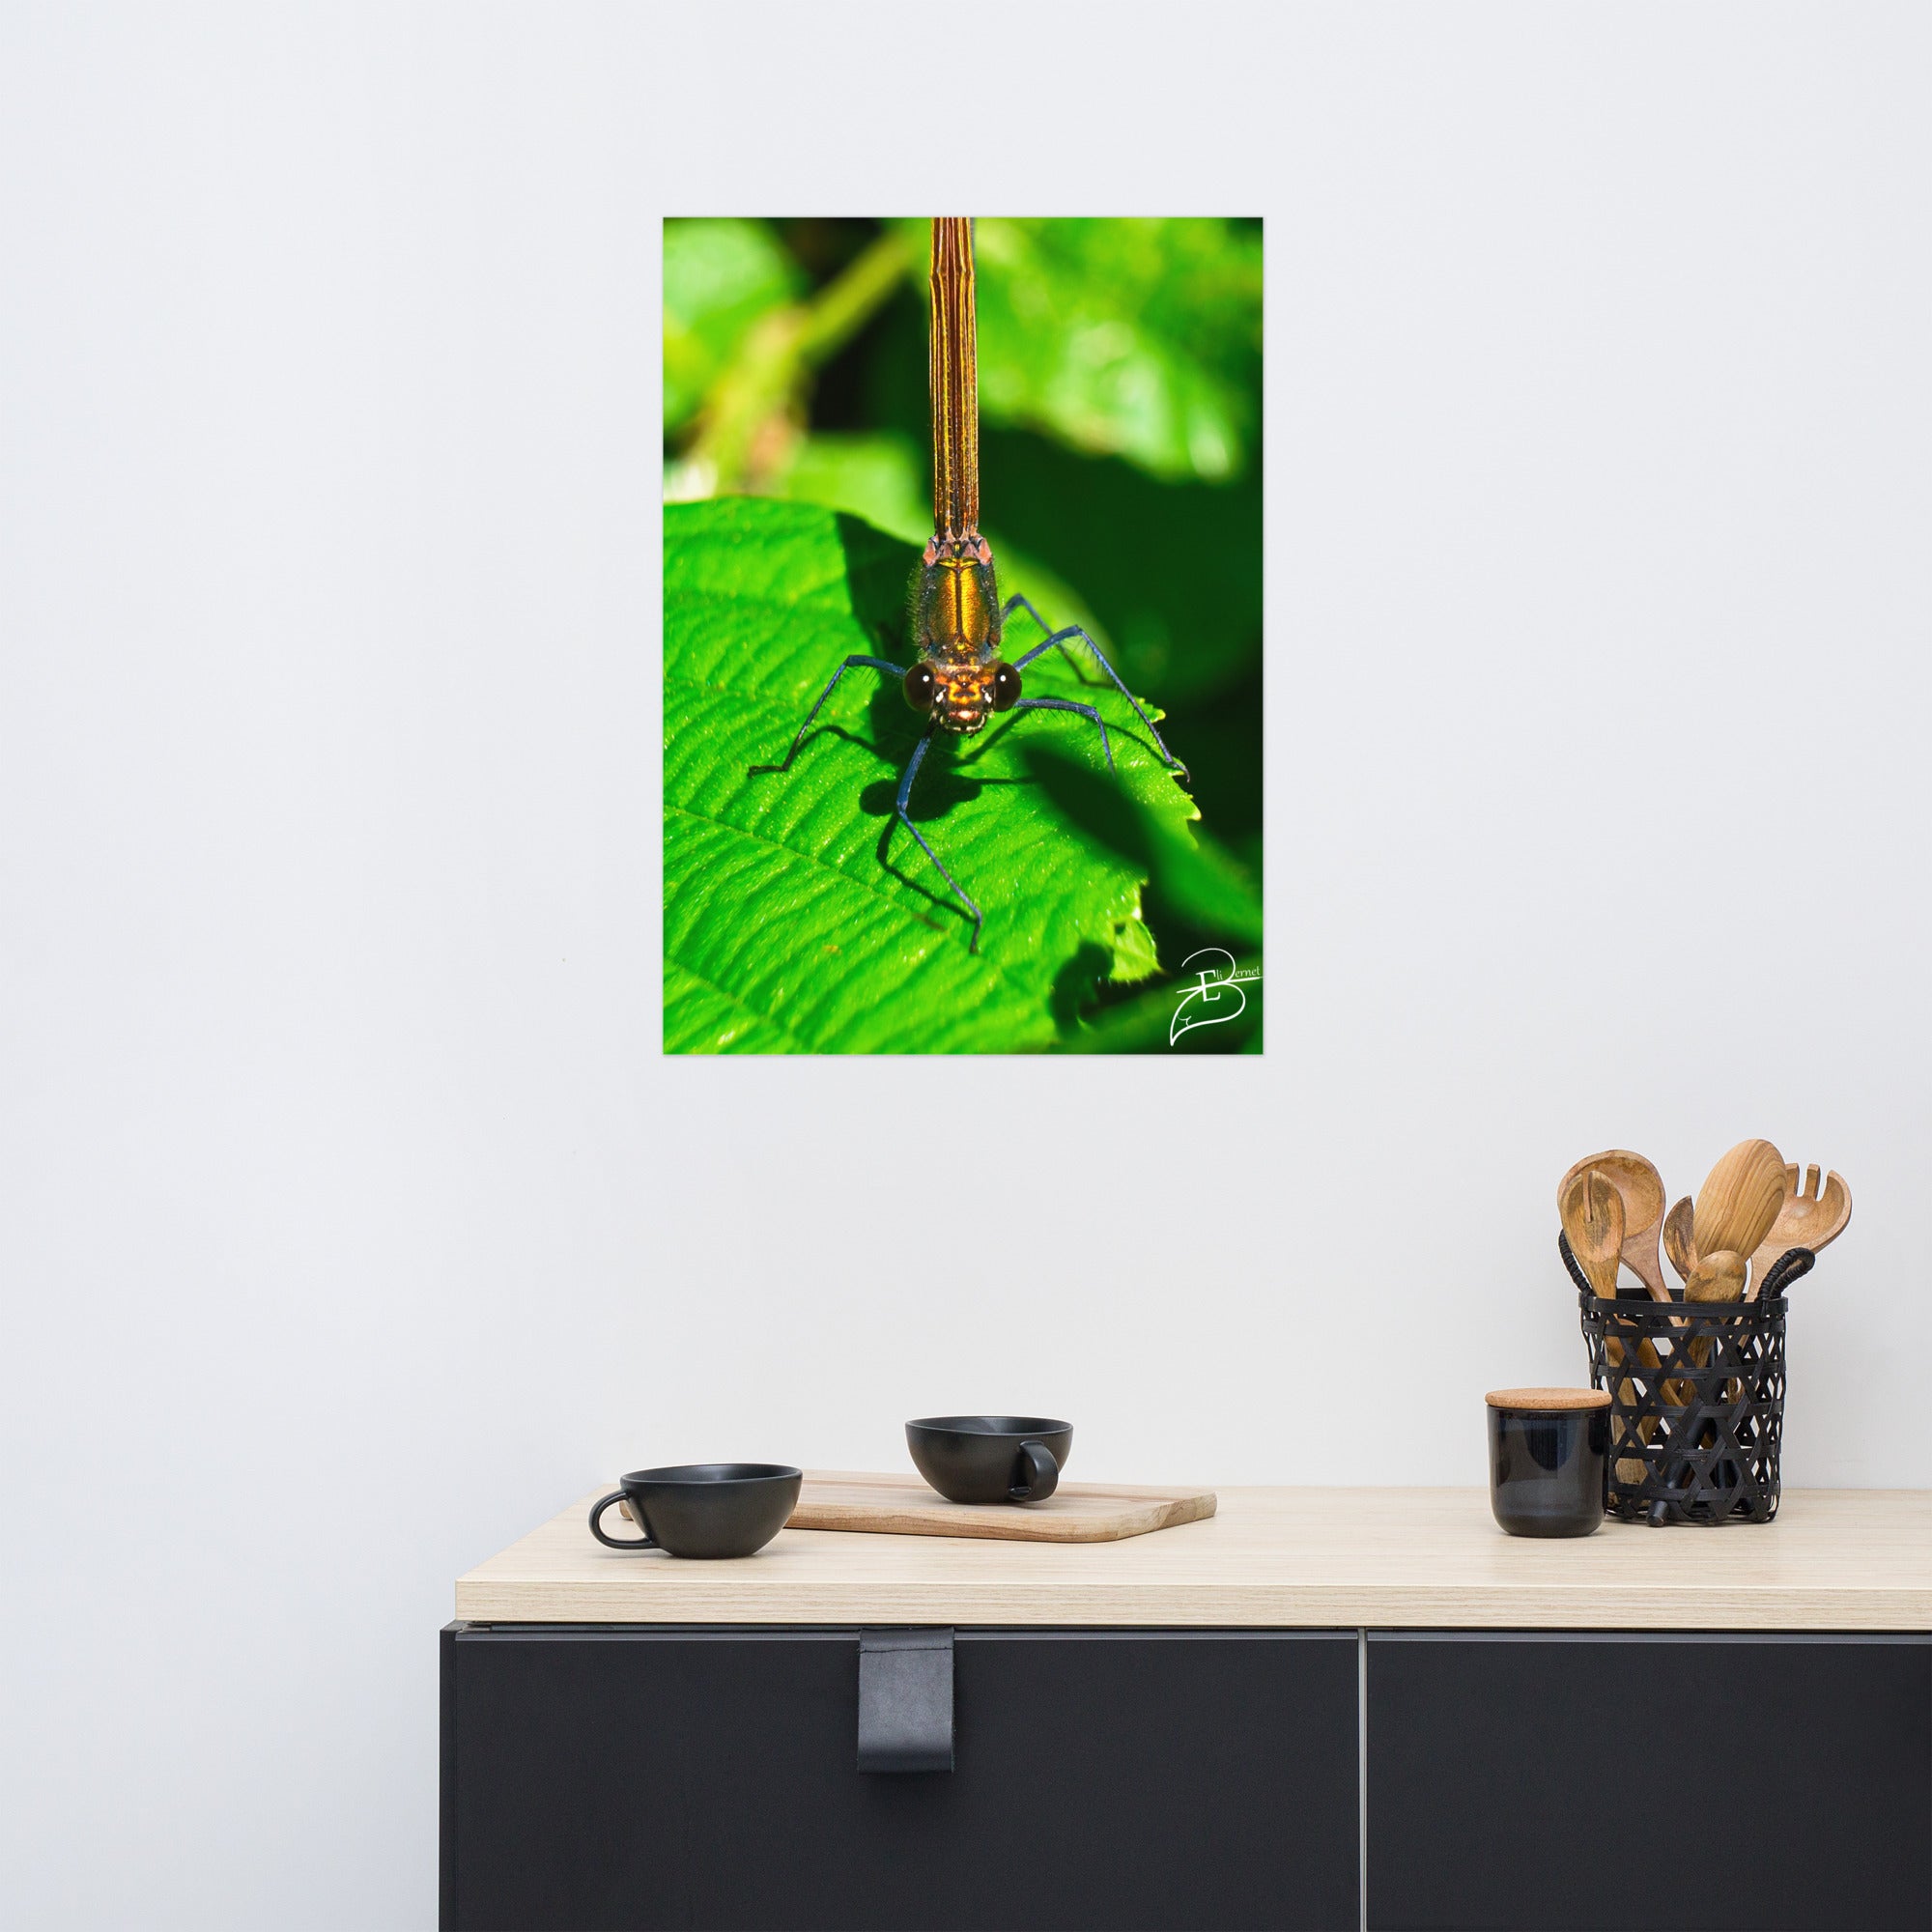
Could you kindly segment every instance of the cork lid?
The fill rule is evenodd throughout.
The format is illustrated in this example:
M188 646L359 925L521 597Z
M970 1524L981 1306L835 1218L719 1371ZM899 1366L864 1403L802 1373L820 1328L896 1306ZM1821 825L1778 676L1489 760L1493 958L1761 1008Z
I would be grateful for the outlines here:
M1608 1390L1566 1387L1523 1387L1492 1391L1486 1395L1486 1404L1492 1408L1543 1412L1556 1412L1607 1407L1611 1399Z

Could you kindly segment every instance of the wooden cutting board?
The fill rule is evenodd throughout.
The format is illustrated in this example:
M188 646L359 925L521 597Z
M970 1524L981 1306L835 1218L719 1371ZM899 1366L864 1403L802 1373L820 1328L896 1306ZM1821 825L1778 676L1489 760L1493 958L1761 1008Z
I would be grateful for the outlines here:
M916 1475L809 1471L787 1528L1050 1542L1092 1542L1119 1540L1210 1517L1216 1512L1216 1493L1208 1490L1137 1486L1064 1484L1044 1502L1014 1505L963 1505L943 1499Z

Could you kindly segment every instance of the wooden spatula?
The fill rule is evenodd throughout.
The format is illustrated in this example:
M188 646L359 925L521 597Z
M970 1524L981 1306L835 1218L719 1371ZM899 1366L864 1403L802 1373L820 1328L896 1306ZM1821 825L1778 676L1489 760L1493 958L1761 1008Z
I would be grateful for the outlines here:
M1725 1251L1747 1259L1767 1239L1785 1196L1785 1165L1776 1147L1764 1139L1743 1141L1723 1155L1709 1174L1696 1199L1693 1221L1694 1247L1700 1257Z

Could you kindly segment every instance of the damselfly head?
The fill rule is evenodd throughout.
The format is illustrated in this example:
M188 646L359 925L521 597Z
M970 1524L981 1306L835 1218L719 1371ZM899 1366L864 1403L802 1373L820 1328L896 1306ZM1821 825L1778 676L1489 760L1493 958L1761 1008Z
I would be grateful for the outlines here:
M907 702L917 711L930 712L939 727L958 735L974 735L983 728L991 713L1009 711L1021 696L1022 678L1013 667L1000 660L983 665L952 666L920 663L906 672L903 687Z

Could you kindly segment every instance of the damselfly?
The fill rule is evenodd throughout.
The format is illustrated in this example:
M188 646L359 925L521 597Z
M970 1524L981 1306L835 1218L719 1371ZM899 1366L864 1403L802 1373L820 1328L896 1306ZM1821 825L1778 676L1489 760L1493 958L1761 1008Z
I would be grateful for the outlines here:
M894 810L973 920L970 950L977 952L984 916L910 816L908 806L919 771L938 731L968 737L981 731L994 712L1050 710L1080 714L1096 725L1109 770L1115 766L1107 725L1094 705L1055 696L1023 696L1022 673L1047 651L1081 640L1145 724L1163 760L1185 781L1186 769L1169 751L1151 718L1082 626L1050 627L1023 594L1000 602L992 551L979 528L977 355L973 222L966 218L937 218L932 221L930 266L931 306L929 374L933 452L933 535L913 577L910 603L916 661L910 668L868 654L848 656L813 703L781 764L752 767L754 772L788 770L816 716L847 670L866 668L900 679L907 704L930 718L901 776ZM1005 625L1015 610L1023 610L1043 634L1042 639L1010 663L1000 653Z

